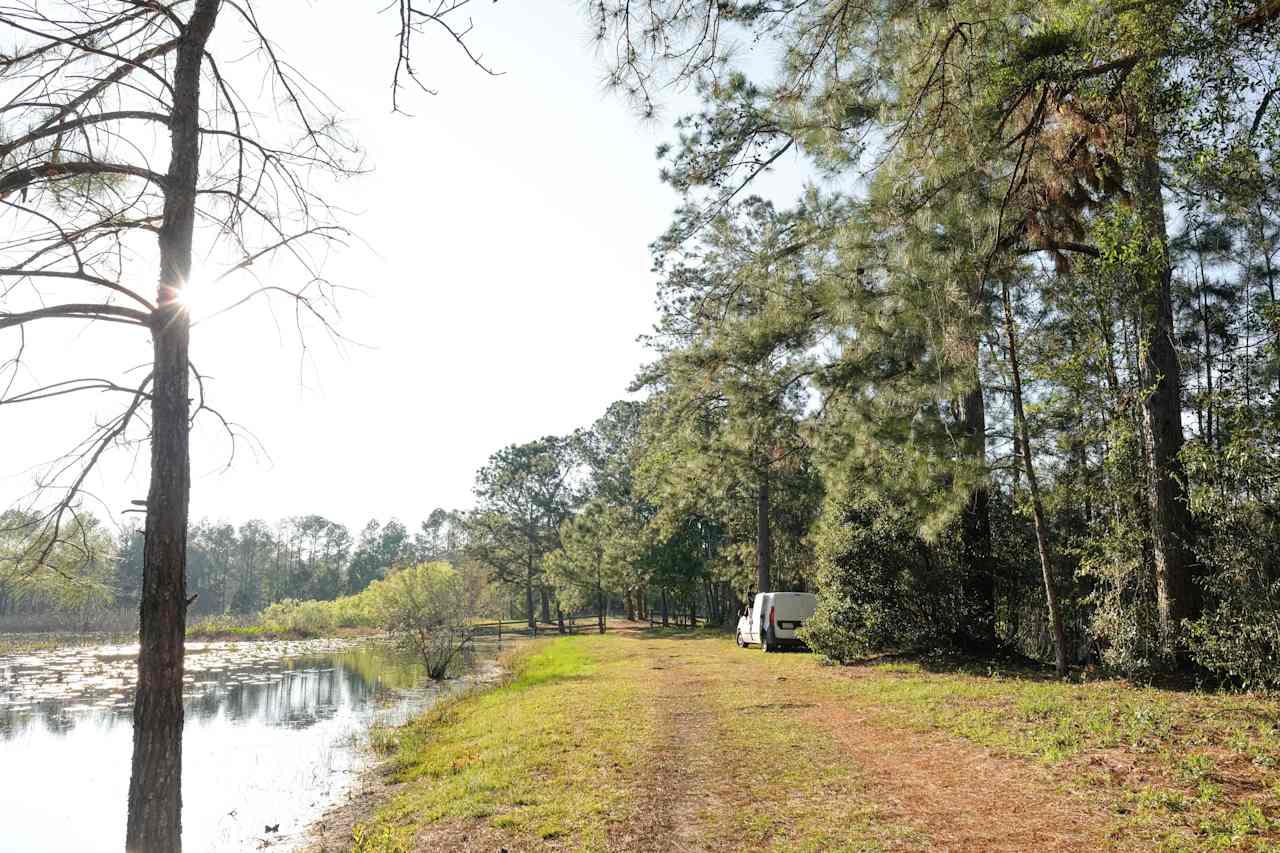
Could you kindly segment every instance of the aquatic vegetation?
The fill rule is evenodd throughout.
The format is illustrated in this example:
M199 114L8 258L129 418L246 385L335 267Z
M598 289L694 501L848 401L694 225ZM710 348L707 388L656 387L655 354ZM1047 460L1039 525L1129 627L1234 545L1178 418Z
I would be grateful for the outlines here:
M445 696L468 687L468 678L441 684L429 683L420 661L385 640L324 639L241 642L191 642L186 657L184 756L184 831L195 849L255 849L264 825L279 826L272 847L288 842L335 802L368 764L371 729L398 726ZM93 842L117 831L122 822L129 768L122 761L131 739L136 645L100 645L92 647L43 649L0 655L0 765L22 771L0 779L0 802L24 818L8 822L0 849L97 849ZM68 797L79 804L77 824L50 842L46 826ZM480 649L471 671L486 675L497 650L493 645Z

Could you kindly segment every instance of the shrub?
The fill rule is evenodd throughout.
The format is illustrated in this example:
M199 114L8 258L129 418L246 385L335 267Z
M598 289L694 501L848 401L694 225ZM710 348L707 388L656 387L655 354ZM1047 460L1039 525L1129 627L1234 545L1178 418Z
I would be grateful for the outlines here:
M1280 689L1280 582L1264 585L1255 579L1239 584L1228 578L1218 578L1211 585L1218 599L1217 606L1190 625L1189 643L1195 662L1218 675L1249 689Z
M467 624L472 611L464 577L446 562L418 564L399 571L371 585L368 591L382 626L422 659L431 678L438 679L445 677L456 659L472 638Z
M1223 423L1229 430L1227 444L1214 450L1196 441L1183 452L1190 473L1197 478L1190 498L1200 530L1195 546L1204 597L1203 616L1188 625L1187 643L1194 661L1217 675L1246 688L1280 689L1280 513L1275 490L1280 481L1280 452L1272 436L1252 426L1247 418L1223 416Z
M835 660L848 661L876 651L918 649L952 645L962 635L968 609L953 580L960 575L951 555L959 550L947 540L933 546L919 535L914 520L902 509L863 493L841 498L829 497L815 537L818 566L818 610L802 632L812 649Z
M285 599L271 605L262 612L262 624L272 632L317 635L332 632L337 625L332 611L334 602L302 601L291 599Z

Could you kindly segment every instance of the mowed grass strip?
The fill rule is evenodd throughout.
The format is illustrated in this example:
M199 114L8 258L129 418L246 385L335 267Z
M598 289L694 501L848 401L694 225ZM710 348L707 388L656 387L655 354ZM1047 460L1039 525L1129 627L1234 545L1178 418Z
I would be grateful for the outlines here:
M639 635L578 636L536 643L513 662L513 679L504 686L452 702L390 734L391 773L404 786L357 834L359 851L421 850L438 839L424 833L453 821L480 821L523 850L526 846L571 850L610 850L629 825L647 823L641 813L655 804L654 785L678 789L680 801L662 806L680 812L669 829L705 849L743 849L872 851L900 845L913 833L883 818L859 780L859 772L826 732L797 718L795 702L778 694L770 664L807 664L801 655L774 660L737 649L720 634L655 632ZM683 708L708 710L711 724L681 736L672 772L689 774L693 787L656 772L660 750L672 749L672 732L657 732L656 724L684 725ZM661 849L663 838L638 839L642 849ZM662 681L681 673L677 689Z
M1033 671L896 662L848 667L827 666L811 654L768 655L735 648L730 639L702 631L681 636L642 634L571 637L531 644L517 660L509 684L450 703L392 735L394 773L405 785L362 831L369 850L411 849L425 828L452 820L477 821L507 837L564 850L608 850L614 828L634 822L647 806L655 749L671 742L670 733L657 730L689 720L665 705L697 702L703 729L679 740L695 768L678 804L685 836L728 849L831 850L919 849L931 843L913 826L889 819L858 765L819 721L826 708L853 710L884 733L886 749L915 732L943 733L986 749L996 759L1045 766L1064 791L1083 792L1114 820L1107 833L1115 849L1280 851L1280 703L1269 697L1156 689L1114 679L1064 685Z
M798 851L870 851L925 847L926 838L883 813L857 764L849 759L828 731L805 719L817 696L810 678L796 677L797 666L804 673L812 671L807 655L765 655L757 650L739 650L722 636L687 642L702 668L716 674L708 694L715 712L718 742L723 756L723 777L731 787L731 809L706 814L709 836L725 839L724 849Z
M605 849L609 821L630 819L636 806L627 790L652 736L652 718L641 663L631 648L608 637L583 637L534 642L512 660L513 677L501 686L448 702L416 721L391 732L387 741L393 777L404 784L371 822L357 829L357 836L369 850L414 849L414 839L435 824L452 820L481 821L515 838L555 840L557 846L586 850Z

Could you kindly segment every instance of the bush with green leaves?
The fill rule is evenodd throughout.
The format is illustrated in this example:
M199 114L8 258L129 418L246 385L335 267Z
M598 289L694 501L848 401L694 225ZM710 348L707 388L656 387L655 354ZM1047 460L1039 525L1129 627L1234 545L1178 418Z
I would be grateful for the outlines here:
M1245 688L1280 689L1280 509L1276 495L1280 480L1280 451L1273 438L1244 420L1222 418L1229 437L1221 448L1212 448L1201 442L1190 443L1184 454L1189 470L1199 477L1190 497L1201 531L1196 543L1205 608L1202 617L1188 625L1187 642L1194 662L1220 677Z
M284 599L271 605L263 611L262 622L269 630L281 633L294 633L304 635L319 635L332 632L336 626L333 610L332 602L326 602L307 600Z
M818 565L818 610L801 633L814 650L834 660L849 661L875 652L951 648L963 637L968 606L954 580L959 570L954 561L959 550L947 535L934 544L921 537L916 520L900 507L868 494L856 494L829 498L815 536Z
M473 637L468 623L475 612L475 602L464 576L445 561L409 566L371 584L365 594L370 595L381 626L422 659L431 678L440 679L448 675Z
M1216 600L1216 606L1190 625L1188 640L1195 663L1246 689L1280 689L1280 581L1268 583L1256 573L1244 572L1238 577L1217 576L1208 584L1209 592Z
M355 595L343 597L330 601L284 599L265 608L260 617L261 626L271 632L314 636L333 632L340 628L367 628L380 627L379 614L375 606L376 595L366 590Z

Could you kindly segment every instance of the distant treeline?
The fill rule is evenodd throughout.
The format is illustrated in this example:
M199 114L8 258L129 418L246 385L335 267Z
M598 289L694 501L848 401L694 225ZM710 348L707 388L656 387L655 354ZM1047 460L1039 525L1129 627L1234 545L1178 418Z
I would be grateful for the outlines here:
M191 614L252 613L285 599L331 599L363 591L371 582L410 564L451 558L459 548L457 514L437 509L413 531L394 518L384 523L372 519L354 537L348 527L318 515L291 516L273 524L257 519L237 525L222 521L201 520L189 529L187 588ZM38 516L11 510L0 516L0 617L55 615L83 617L111 610L136 612L142 583L143 532L139 525L129 525L115 535L92 515L80 514L61 534L44 561L51 570L32 570L47 545L45 528Z

